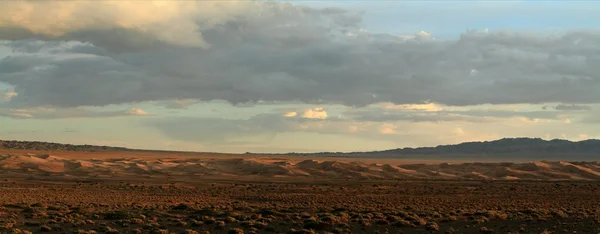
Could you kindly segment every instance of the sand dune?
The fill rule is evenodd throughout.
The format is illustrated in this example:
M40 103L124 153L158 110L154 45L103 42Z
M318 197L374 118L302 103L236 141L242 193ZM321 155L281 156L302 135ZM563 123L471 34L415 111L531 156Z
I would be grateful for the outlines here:
M169 159L129 158L120 157L116 158L80 159L67 158L44 154L33 154L29 153L18 155L0 155L0 173L21 174L25 176L46 175L83 178L108 177L173 176L178 176L184 178L199 178L203 176L221 176L233 178L250 175L268 178L268 177L354 179L459 179L492 180L600 180L600 163L594 162L540 161L525 163L399 163L395 164L387 160L383 163L328 159L324 160L261 157L219 158L173 158Z

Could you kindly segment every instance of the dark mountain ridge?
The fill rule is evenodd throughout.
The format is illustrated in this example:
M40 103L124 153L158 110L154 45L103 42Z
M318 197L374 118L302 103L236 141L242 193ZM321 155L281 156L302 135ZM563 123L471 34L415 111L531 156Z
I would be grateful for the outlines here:
M434 147L402 148L372 152L376 153L415 154L445 154L449 153L472 154L521 153L525 152L530 153L566 153L589 154L600 154L600 140L594 139L579 141L572 141L559 139L549 140L544 140L540 138L504 138L499 140L478 142L468 142L452 145L442 145Z

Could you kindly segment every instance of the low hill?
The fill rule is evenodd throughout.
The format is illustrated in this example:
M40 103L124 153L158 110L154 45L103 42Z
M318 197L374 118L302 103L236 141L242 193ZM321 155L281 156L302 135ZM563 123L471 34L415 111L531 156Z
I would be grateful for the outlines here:
M66 151L89 152L117 151L126 151L131 150L123 147L98 146L92 145L78 145L55 143L32 141L24 141L4 140L0 140L0 149L27 150L52 151Z

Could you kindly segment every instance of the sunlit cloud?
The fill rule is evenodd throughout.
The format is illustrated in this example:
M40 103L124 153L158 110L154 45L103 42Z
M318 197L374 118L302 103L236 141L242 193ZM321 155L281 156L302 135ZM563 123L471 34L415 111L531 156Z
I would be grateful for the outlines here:
M315 108L305 110L302 114L302 118L315 119L327 119L328 117L327 113L323 108L317 107Z

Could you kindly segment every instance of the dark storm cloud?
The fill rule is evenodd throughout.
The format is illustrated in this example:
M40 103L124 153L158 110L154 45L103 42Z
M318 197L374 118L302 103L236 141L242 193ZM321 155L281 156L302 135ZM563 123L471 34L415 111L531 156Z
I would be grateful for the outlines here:
M224 100L235 104L262 101L300 101L310 103L337 103L352 106L362 106L379 102L390 102L398 104L419 103L425 101L458 106L489 103L496 104L560 102L569 103L597 103L600 99L600 66L600 34L596 31L579 31L557 36L503 32L469 31L456 40L435 40L425 32L403 37L386 34L374 34L361 29L361 15L332 8L320 10L284 4L256 2L254 10L223 19L216 23L191 17L205 46L197 46L193 43L175 43L173 38L181 38L179 33L169 39L155 30L142 31L123 27L73 29L59 36L39 35L17 25L0 27L0 31L9 32L1 44L11 52L0 56L0 82L12 86L17 95L6 104L15 107L56 106L60 107L95 106L134 102L185 99L208 100Z

